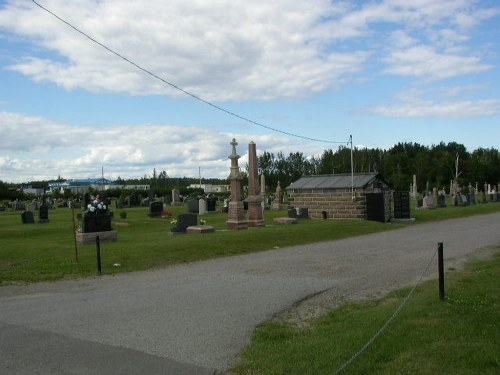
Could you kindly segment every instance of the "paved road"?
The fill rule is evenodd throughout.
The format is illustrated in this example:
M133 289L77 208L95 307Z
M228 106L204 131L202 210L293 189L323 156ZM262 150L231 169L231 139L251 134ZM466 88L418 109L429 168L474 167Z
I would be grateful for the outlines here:
M0 374L210 374L229 365L248 342L255 327L302 299L328 289L330 298L357 297L372 295L416 281L432 257L438 242L444 242L446 261L461 259L485 246L500 244L500 213L436 223L417 225L403 229L342 240L288 248L170 267L159 270L85 279L0 288Z

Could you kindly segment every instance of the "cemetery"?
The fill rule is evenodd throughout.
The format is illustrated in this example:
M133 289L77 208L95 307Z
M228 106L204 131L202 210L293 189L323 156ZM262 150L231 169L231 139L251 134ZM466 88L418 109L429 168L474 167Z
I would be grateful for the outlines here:
M279 181L274 191L266 191L266 176L259 173L256 143L248 143L248 173L246 181L239 165L238 142L234 138L230 143L229 192L224 196L208 193L196 196L182 196L176 187L163 197L150 190L141 192L134 190L116 197L92 196L87 192L79 199L54 198L43 196L36 199L4 201L0 206L0 231L2 242L0 264L4 281L48 280L71 276L82 276L95 274L94 244L103 242L104 273L127 272L181 262L186 262L319 241L337 239L351 235L372 233L422 222L499 211L497 192L500 186L486 184L482 187L462 186L451 180L449 189L426 186L421 193L416 185L417 177L406 191L394 191L390 181L379 172L326 175L311 175L299 177L283 189Z

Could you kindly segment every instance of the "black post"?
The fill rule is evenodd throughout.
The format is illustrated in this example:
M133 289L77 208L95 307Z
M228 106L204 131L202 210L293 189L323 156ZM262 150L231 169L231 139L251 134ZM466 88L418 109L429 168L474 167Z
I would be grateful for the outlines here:
M75 255L76 261L78 264L78 252L77 245L76 232L75 215L73 204L72 205L72 210L73 228L74 243L75 251Z
M441 300L445 300L445 296L444 275L444 270L443 249L443 243L439 241L438 246L438 263L439 283L439 296Z
M98 271L100 275L102 274L101 261L100 243L100 241L99 236L96 236L96 243L97 261L97 265Z

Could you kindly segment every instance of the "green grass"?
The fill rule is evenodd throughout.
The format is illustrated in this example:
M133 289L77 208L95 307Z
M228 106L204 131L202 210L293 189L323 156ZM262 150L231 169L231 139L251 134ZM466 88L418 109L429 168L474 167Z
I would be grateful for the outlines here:
M281 247L343 238L399 228L410 224L386 224L375 222L352 220L305 220L294 226L271 225L273 218L287 215L286 211L274 211L270 210L265 212L266 227L235 231L226 231L227 214L208 214L202 216L208 223L216 228L216 233L200 235L171 235L170 230L170 219L147 217L147 208L133 208L122 210L114 209L115 216L112 225L118 234L118 242L101 244L102 260L102 271L107 274L142 270L161 267L171 264L195 261L231 255L265 250ZM78 262L76 260L73 230L72 211L66 207L49 211L50 224L21 224L20 212L0 211L0 285L21 282L47 281L68 278L91 276L97 274L95 245L77 246ZM417 223L462 216L500 211L500 204L492 203L467 207L449 207L437 210L412 210ZM186 211L186 207L168 207L176 214ZM122 211L127 211L127 219L119 218Z
M461 272L448 271L446 277L447 296L444 302L439 299L436 280L429 281L419 286L406 306L382 335L342 373L347 374L397 374L420 375L443 374L463 375L482 374L500 374L500 259L500 247L496 247L494 260L476 261ZM240 362L229 372L234 375L267 374L308 375L333 374L373 336L399 306L409 290L399 290L377 300L361 303L351 303L341 306L315 322L307 329L299 329L287 324L267 323L257 328L251 343L242 353Z

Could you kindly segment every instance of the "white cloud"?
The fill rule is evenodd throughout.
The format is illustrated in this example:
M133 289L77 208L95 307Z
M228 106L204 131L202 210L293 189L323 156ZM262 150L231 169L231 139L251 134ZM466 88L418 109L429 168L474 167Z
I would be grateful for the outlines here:
M491 116L500 114L500 100L480 100L476 101L444 102L439 103L430 101L422 101L409 102L400 105L386 106L375 106L369 109L365 112L390 117L408 117L412 118L427 117L446 117L450 118L467 117L474 117Z
M147 5L134 1L124 6L121 0L98 1L81 2L45 1L43 5L114 50L161 77L195 94L210 100L225 100L291 98L306 96L337 84L344 76L360 69L366 55L358 52L329 53L325 47L328 42L320 19L326 15L337 12L335 6L324 0L318 0L314 4L286 1L270 2L266 1L242 2L225 1L206 3L195 3L148 1ZM180 95L176 91L94 44L38 7L28 7L24 4L13 3L0 14L0 25L13 32L33 37L45 48L58 53L63 59L31 56L10 67L39 81L51 81L68 89L83 87L94 92L102 90L138 94L157 94Z
M294 98L308 96L345 83L354 72L361 72L376 45L371 44L372 37L380 32L378 25L388 23L395 43L384 60L390 65L386 72L418 77L429 75L435 79L447 78L445 72L451 69L450 75L468 74L490 68L477 57L439 52L436 46L456 47L469 40L466 31L480 22L496 15L498 10L478 7L472 0L420 0L414 1L388 0L357 5L319 0L311 2L257 0L249 2L223 0L216 2L191 2L167 1L129 2L125 7L121 0L79 1L45 0L42 4L99 41L166 80L208 100L228 100ZM0 12L0 28L30 38L38 48L55 52L53 56L31 54L9 67L39 81L51 81L67 89L84 88L88 90L148 94L182 95L178 91L141 71L100 47L31 3L12 1ZM337 41L356 40L356 48L337 48ZM429 74L425 73L429 57L435 61Z
M456 76L475 73L479 73L492 68L491 65L480 63L480 58L476 57L466 57L452 54L440 53L430 46L420 45L401 50L393 51L385 60L390 65L386 70L387 73L406 76L416 77L428 81L439 80Z
M253 140L257 145L259 153L265 151L276 153L281 151L286 155L299 149L306 154L314 154L322 150L322 145L303 142L299 145L288 137L283 135L253 135L220 133L208 128L152 124L141 124L129 126L118 125L102 128L98 126L77 126L60 123L41 117L24 116L16 113L0 112L0 173L5 181L27 181L35 179L51 179L60 175L66 178L99 177L103 165L108 178L141 177L145 174L151 174L154 167L158 172L165 170L169 176L197 176L200 166L204 177L213 177L226 178L229 173L230 162L228 157L231 152L230 142L233 137L238 140L238 152L241 156L240 165L244 169L247 162L247 144Z

